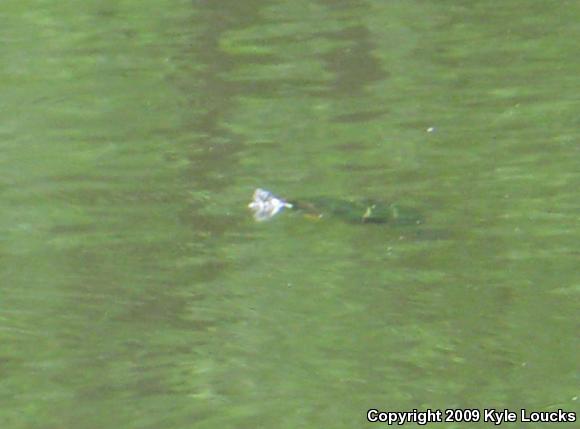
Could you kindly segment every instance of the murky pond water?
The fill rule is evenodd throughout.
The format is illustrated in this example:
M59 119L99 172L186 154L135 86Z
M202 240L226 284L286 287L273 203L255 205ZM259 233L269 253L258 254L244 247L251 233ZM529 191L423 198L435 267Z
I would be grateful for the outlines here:
M576 2L450 2L314 1L42 2L5 1L0 7L1 165L0 428L367 428L366 410L486 409L578 412L580 378L578 355L580 231L579 31L580 5ZM289 198L379 199L415 208L425 218L422 225L359 225L282 213L269 222L255 223L246 205L257 186ZM525 423L527 428L552 426L545 423ZM447 423L438 427L464 427L463 423Z

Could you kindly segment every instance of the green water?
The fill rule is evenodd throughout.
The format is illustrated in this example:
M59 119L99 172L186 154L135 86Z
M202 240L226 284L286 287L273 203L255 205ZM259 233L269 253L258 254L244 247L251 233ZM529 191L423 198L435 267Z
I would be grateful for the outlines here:
M392 410L477 408L579 411L580 175L580 57L578 53L580 3L573 1L273 1L4 1L0 5L0 201L0 429L170 428L386 428L386 423L366 423L367 409ZM246 206L255 187L263 187L286 197L375 198L414 207L424 215L424 225L397 227L308 221L285 212L270 222L255 224ZM510 427L540 428L555 424L518 422ZM433 427L456 428L467 425L448 422Z

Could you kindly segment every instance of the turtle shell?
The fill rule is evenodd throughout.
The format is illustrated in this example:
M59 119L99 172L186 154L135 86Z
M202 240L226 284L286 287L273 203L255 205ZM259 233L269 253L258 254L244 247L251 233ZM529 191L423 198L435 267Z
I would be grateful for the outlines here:
M291 201L293 209L302 213L309 218L324 218L328 217L335 218L351 223L367 223L403 225L420 224L424 221L421 215L416 209L401 206L397 204L390 204L382 201L368 200L353 201L324 197L319 197L293 201Z

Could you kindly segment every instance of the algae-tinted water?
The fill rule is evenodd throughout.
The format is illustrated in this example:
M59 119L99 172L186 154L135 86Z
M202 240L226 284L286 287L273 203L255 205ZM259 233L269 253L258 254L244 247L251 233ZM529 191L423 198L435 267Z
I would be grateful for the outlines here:
M544 410L578 410L579 176L579 6L577 2L317 1L33 2L4 1L0 7L1 160L0 427L12 429L53 428L363 428L367 409L482 408ZM340 222L311 222L292 215L256 224L245 206L255 187L270 188L285 196L366 197L419 209L426 219L422 226L363 226ZM539 422L525 428L553 427ZM465 427L448 423L441 428Z

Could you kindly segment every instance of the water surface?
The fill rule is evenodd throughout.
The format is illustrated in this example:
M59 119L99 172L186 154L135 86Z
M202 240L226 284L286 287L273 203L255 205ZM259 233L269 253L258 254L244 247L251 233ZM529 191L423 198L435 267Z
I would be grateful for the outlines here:
M356 428L370 426L365 419L368 408L387 410L478 408L578 411L579 194L578 25L580 11L577 2L317 1L41 2L6 1L0 8L2 105L0 109L1 191L0 423L3 428ZM416 207L426 218L421 227L387 227L311 221L285 213L268 223L254 223L246 206L255 187L265 187L285 197L377 198Z

